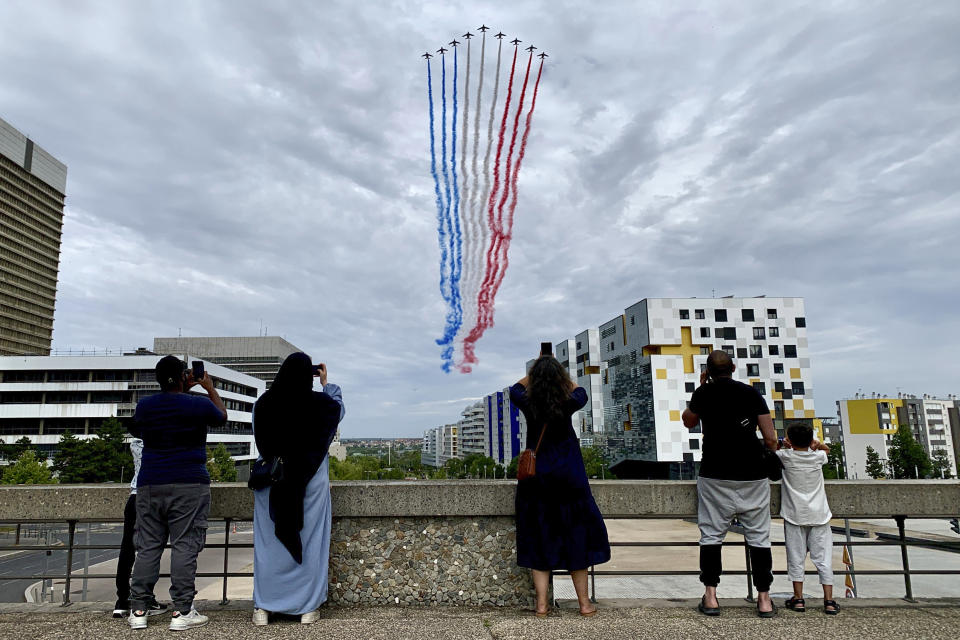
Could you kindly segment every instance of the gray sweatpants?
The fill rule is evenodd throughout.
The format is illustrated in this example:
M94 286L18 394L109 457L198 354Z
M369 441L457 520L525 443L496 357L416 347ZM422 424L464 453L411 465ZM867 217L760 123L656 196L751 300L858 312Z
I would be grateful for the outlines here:
M204 484L169 484L138 487L137 500L137 519L134 537L137 555L131 579L130 610L144 610L146 602L154 600L153 590L159 577L160 561L168 537L171 545L171 579L170 596L175 609L185 613L189 612L196 594L195 583L198 555L205 543L210 502L210 487Z
M801 526L784 521L784 531L789 579L794 582L804 582L805 559L808 552L811 560L818 572L821 585L833 585L834 575L832 568L832 549L833 535L830 523L814 526Z
M722 543L735 516L746 531L744 535L749 546L759 548L769 548L771 519L770 508L770 485L767 479L747 481L724 480L700 477L697 481L698 499L698 524L701 534L700 545L717 545Z

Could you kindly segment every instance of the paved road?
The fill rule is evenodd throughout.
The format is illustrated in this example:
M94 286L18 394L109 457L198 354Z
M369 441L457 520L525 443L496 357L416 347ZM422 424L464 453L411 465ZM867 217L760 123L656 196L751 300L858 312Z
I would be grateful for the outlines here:
M4 576L39 574L45 573L60 574L65 572L67 554L65 550L56 550L49 552L37 551L16 552L0 558L0 602L24 602L24 590L37 581L33 580L3 580ZM119 544L122 533L122 525L101 525L93 524L89 538L89 544ZM73 571L81 573L86 561L91 565L115 559L118 555L119 550L91 550L87 560L86 551L74 551ZM67 530L65 526L47 528L50 543L67 541ZM87 544L86 525L81 523L75 536L75 544ZM36 538L23 535L20 543L28 545L44 544L44 536L38 542ZM80 582L74 582L73 586L79 594L81 587ZM4 544L12 544L13 539L1 538ZM28 525L24 525L24 534Z

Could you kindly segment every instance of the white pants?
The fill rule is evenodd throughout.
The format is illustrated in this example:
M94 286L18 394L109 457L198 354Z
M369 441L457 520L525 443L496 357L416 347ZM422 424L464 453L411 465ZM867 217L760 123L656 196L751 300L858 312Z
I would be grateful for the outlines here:
M770 548L770 528L771 524L770 505L770 484L767 479L748 481L725 480L700 477L697 481L698 497L698 524L701 535L699 545L721 545L735 516L745 530L744 536L749 546L760 548Z
M800 526L784 521L784 531L789 579L794 582L803 582L805 559L808 552L811 560L818 572L821 585L833 585L834 577L832 566L832 553L833 533L829 523L815 526Z

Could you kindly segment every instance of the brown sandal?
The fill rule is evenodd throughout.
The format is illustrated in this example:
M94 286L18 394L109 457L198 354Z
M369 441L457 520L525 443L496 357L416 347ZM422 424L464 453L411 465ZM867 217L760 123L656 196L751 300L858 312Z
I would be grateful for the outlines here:
M592 610L594 611L586 612L580 611L580 616L583 617L587 618L596 615L597 611L597 609Z

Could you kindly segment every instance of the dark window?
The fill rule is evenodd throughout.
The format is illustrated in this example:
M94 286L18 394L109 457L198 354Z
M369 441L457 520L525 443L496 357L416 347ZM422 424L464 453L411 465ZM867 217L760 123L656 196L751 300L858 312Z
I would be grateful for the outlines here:
M770 327L769 330L769 337L773 338L774 337L779 337L779 328L777 327Z
M6 371L3 375L3 382L44 382L44 371Z
M754 339L758 339L762 340L766 338L765 331L764 327L753 327L753 335Z
M755 320L754 313L754 309L742 309L742 320L747 322L751 322Z
M762 347L759 345L749 345L750 355L751 358L762 358L763 354Z
M708 346L701 346L700 349L700 354L703 355L709 355L712 349Z
M703 309L695 309L695 319L705 319L705 313Z
M792 381L792 394L795 395L800 395L800 396L804 395L805 390L804 389L804 383L801 381Z
M6 419L0 421L0 434L8 435L12 434L19 435L38 435L40 427L40 419Z
M784 357L791 358L796 358L797 356L796 345L784 345Z
M748 357L748 353L746 348L737 348L736 351L736 357L741 359L746 358Z
M684 319L685 320L689 319L689 310L683 309L679 310L679 315L680 319Z
M782 393L783 400L784 399L791 399L793 398L792 389L789 389L785 388Z
M771 356L775 356L779 355L779 349L778 345L769 345L768 349L769 351L769 355Z
M770 319L777 319L777 310L775 309L767 309L767 318Z
M612 340L609 344L609 349L607 349L612 351L615 347L615 342L613 341Z
M747 376L754 377L759 376L759 365L755 363L748 363L747 366Z
M630 323L631 325L635 325L635 316L631 315L630 319Z
M690 439L689 442L689 448L692 450L699 450L700 446L699 445L699 439Z
M805 317L797 317L795 320L795 326L798 328L802 328L806 327L805 321Z
M125 401L124 394L123 392L115 392L111 391L107 392L100 392L96 391L91 393L91 403L121 403Z
M715 309L715 321L719 322L723 322L727 321L727 311L724 309Z
M80 419L67 418L65 419L46 419L44 422L44 434L60 434L64 433L83 434L85 430L85 419Z
M784 418L784 403L781 401L774 401L774 417Z
M48 382L84 382L89 381L90 375L88 371L51 370L48 374Z
M683 452L683 461L686 462L693 462L694 460L693 454L689 452L685 452L684 454Z
M7 404L40 404L43 396L42 392L5 392L0 395L0 403Z
M784 370L783 364L781 363L774 363L773 367L775 375L776 374L783 374Z
M133 381L133 370L120 370L116 371L112 370L97 370L93 372L93 381L97 382L106 381Z
M764 382L755 382L751 385L762 395L766 395L766 388Z
M731 357L734 357L735 353L735 351L734 346L730 345L724 345L720 348L724 351Z
M83 404L88 402L88 396L87 392L47 392L45 400L47 404Z
M736 329L733 327L724 327L723 330L723 338L730 340L736 340Z
M577 351L581 349L581 343L579 340L576 344Z
M701 327L700 330L700 337L704 337L707 338L711 337L710 327Z
M775 381L774 384L774 390L777 392L782 392L784 389L784 383L781 381Z
M691 382L686 382L685 385L685 390L687 393L691 393L695 391L695 383Z

